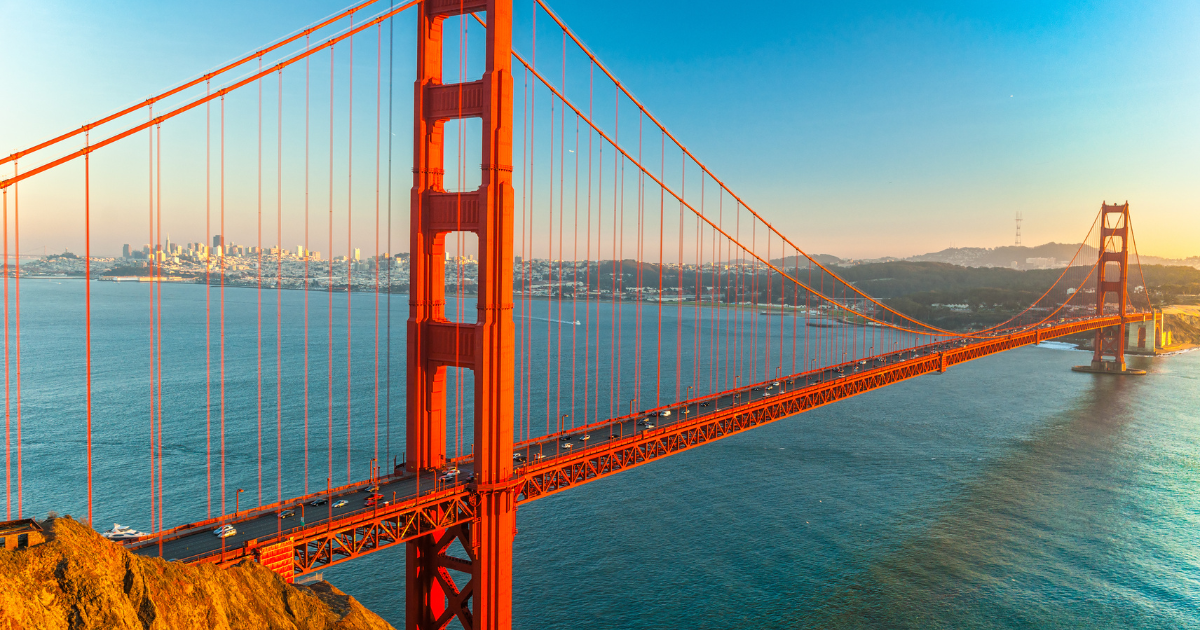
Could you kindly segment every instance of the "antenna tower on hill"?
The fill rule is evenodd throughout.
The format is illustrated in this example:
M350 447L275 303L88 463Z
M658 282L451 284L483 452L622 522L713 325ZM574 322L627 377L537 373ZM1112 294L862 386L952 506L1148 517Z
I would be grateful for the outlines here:
M1021 230L1021 225L1023 217L1021 212L1017 212L1015 219L1016 228L1015 239L1015 246L1022 247Z

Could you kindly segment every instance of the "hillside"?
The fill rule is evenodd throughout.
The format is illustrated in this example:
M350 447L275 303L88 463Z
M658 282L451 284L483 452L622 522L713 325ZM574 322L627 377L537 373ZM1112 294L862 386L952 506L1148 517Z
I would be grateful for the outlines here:
M130 554L122 546L105 540L85 525L66 517L43 522L51 539L42 545L15 551L0 550L0 628L96 630L228 630L241 629L304 630L387 630L392 627L352 598L323 582L308 586L292 586L261 565L247 561L226 570L207 563L193 566Z
M838 268L837 273L860 289L901 312L940 327L959 330L997 324L1006 320L1038 299L1055 281L1064 270L1052 269L1022 271L996 267L967 267L945 263L896 261L884 263L873 263ZM1152 302L1157 306L1183 303L1200 293L1200 269L1183 266L1142 265L1141 274L1133 271L1129 279L1130 291L1141 285L1143 274ZM1054 295L1057 304L1066 298L1066 289L1077 285L1088 271L1072 270L1059 288L1063 295ZM1134 297L1139 305L1142 298Z

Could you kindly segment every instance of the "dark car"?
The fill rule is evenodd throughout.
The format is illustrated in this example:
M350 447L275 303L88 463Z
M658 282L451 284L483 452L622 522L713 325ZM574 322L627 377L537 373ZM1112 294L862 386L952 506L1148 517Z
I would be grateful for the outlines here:
M328 502L326 498L318 498L308 502L308 505L313 506L319 506L324 505Z
M295 509L286 509L278 513L278 518L283 519L289 518L295 516Z

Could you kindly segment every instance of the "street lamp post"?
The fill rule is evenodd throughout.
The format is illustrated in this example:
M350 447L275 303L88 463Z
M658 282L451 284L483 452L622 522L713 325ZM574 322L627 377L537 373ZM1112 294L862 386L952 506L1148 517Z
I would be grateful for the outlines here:
M235 517L239 511L239 504L240 494L245 490L240 488L236 490L235 497Z

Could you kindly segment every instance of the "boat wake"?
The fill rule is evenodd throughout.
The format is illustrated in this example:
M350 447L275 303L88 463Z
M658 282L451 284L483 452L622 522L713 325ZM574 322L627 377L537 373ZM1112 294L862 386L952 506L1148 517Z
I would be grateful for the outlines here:
M1087 352L1078 348L1077 344L1054 341L1044 341L1037 344L1035 347L1054 350L1061 350Z
M533 317L529 317L530 320L535 321L539 321L552 323L556 323L562 325L568 325L581 326L582 322L578 320L571 321L567 320L560 320L547 318Z

